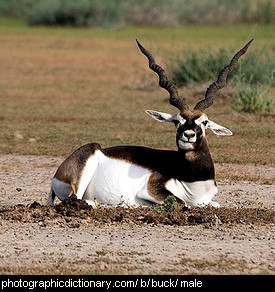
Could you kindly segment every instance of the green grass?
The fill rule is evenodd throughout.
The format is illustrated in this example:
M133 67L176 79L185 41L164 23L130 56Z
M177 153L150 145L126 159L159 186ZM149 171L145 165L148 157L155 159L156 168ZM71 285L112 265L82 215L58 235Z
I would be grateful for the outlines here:
M269 89L262 86L257 85L253 85L247 84L249 85L240 85L235 91L233 95L234 107L237 111L250 113L263 112L273 112L275 108L275 100L271 99L268 93Z
M178 203L176 198L173 196L171 195L166 197L163 204L151 207L152 210L158 213L171 213L175 211L178 207Z
M171 56L181 52L187 46L196 50L206 46L218 49L224 46L239 48L252 37L256 38L249 52L268 45L274 35L274 25L260 26L255 25L219 26L194 26L157 28L149 27L131 27L118 30L29 27L22 21L7 19L0 19L0 60L1 64L0 77L0 119L1 123L0 142L0 153L23 154L66 155L86 142L98 142L104 147L131 144L151 147L175 149L175 128L168 124L161 124L154 121L143 112L147 108L172 113L176 110L168 104L168 93L158 87L156 75L148 69L147 61L135 45L135 37L154 54L158 63L167 69ZM231 129L235 135L231 137L217 137L208 132L208 138L212 155L216 162L258 163L265 164L274 163L274 115L270 113L253 115L247 114L240 114L232 110L233 104L226 88L215 100L215 104L206 111L210 119ZM202 97L207 87L213 80L209 80L206 84L180 88L180 93L185 96L189 104L193 105Z
M83 28L59 27L29 27L24 19L6 18L0 17L0 35L28 35L49 36L56 37L60 36L67 37L90 37L118 39L122 39L127 40L139 37L149 40L160 41L169 41L171 46L183 42L179 49L183 47L191 47L195 44L200 48L207 46L213 46L213 42L217 45L216 48L220 48L223 46L228 46L232 47L242 41L249 40L254 37L259 45L264 46L272 43L272 39L275 35L274 30L274 24L259 24L255 23L249 24L236 24L228 25L224 24L216 25L206 25L192 24L184 26L167 26L163 27L147 26L131 26L105 29L101 28L95 28L91 29Z
M228 64L238 49L233 50L232 48L224 48L218 51L209 49L202 49L204 50L194 51L189 49L184 51L181 57L176 57L171 64L172 77L175 82L182 85L198 84L206 82L209 80L216 80L217 74L224 66ZM247 54L239 60L238 70L228 76L227 81L230 81L234 77L235 81L247 84L254 85L258 84L275 86L274 74L275 70L275 60L274 56L275 52L275 47L270 44L270 45L263 48L251 51L249 49ZM251 47L253 47L253 42Z

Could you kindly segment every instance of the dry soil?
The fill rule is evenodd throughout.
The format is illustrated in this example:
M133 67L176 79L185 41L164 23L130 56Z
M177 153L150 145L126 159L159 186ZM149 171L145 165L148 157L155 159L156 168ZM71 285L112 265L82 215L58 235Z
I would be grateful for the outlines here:
M187 209L181 206L172 212L165 213L147 208L114 208L100 208L95 210L72 197L68 201L61 203L57 201L55 207L46 207L45 204L50 185L50 180L62 159L61 157L0 155L0 223L1 227L0 274L275 274L275 202L274 189L275 171L273 166L217 164L216 169L219 192L215 199L222 205L221 209L207 208L201 209L195 208Z

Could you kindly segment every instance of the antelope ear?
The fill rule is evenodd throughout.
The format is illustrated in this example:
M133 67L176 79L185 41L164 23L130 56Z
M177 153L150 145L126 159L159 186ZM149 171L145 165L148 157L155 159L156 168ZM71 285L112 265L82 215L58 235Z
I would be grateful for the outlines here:
M156 120L160 122L174 122L176 118L176 116L177 115L171 114L160 112L155 111L151 110L146 110L145 112L150 116Z
M217 124L214 122L209 120L207 126L207 128L211 129L214 134L224 136L229 136L234 134L228 129L222 126Z

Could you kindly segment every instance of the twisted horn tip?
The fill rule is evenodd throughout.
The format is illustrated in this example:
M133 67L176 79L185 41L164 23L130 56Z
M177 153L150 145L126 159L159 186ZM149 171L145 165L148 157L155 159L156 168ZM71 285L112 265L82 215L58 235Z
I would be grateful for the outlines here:
M140 50L142 51L144 48L136 38L136 42Z
M252 39L244 46L242 50L244 50L245 53L246 51L250 45L254 40L254 38Z

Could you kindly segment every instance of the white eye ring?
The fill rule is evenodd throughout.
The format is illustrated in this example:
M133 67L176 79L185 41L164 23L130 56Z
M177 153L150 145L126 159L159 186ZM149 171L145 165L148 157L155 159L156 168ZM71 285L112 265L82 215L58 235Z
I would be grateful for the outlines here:
M179 127L184 125L186 121L185 119L179 119L181 120L177 119L174 121L176 128L177 129L179 129Z
M180 124L183 125L187 122L185 121L187 120L183 119L181 121L180 119Z
M208 120L207 116L206 115L202 115L201 117L195 120L195 123L198 125L204 124L205 126L207 124ZM205 123L206 121L206 124Z
M176 119L180 125L184 125L186 123L186 119L184 119L181 115L177 114Z

